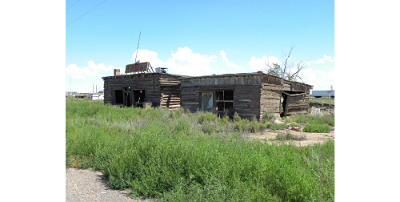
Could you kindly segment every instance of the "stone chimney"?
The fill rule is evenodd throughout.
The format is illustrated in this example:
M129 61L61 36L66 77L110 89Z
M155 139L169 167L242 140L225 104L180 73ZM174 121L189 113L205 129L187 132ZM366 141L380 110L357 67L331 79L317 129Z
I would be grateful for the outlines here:
M120 69L114 69L114 76L119 76L120 74Z

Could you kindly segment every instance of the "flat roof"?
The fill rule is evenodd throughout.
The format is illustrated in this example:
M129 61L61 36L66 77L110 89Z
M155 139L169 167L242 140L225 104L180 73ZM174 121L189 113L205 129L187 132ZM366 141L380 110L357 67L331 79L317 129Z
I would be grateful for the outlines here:
M239 76L243 76L260 75L266 75L270 77L281 78L276 76L275 76L263 73L264 72L254 72L252 73L244 73L226 74L216 74L200 76L188 76L181 78L178 79L181 80L197 78L209 78L222 77ZM287 80L284 79L285 82L294 83L302 84L304 85L313 86L305 83L295 81L291 81Z
M129 76L134 76L151 75L165 75L175 77L189 77L185 75L172 74L166 73L135 73L133 74L123 74L115 76L110 76L102 77L102 79L107 78L109 78L124 77Z

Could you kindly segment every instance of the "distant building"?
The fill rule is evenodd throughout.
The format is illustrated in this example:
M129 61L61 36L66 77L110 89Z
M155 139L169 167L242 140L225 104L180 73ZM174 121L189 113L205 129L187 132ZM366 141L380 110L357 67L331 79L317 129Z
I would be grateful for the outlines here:
M93 100L104 100L104 94L102 93L93 93L90 95L90 99Z
M330 97L334 98L335 94L335 90L312 90L311 96L313 96L317 98L323 97L327 97L331 96Z

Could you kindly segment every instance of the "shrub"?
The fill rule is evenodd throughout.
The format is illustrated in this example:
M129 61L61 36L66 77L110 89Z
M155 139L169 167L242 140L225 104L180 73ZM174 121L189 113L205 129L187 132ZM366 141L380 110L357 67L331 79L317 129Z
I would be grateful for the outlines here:
M227 124L229 120L229 116L223 116L225 117L221 118L221 123L225 125L226 124Z
M253 117L253 119L250 123L250 131L253 132L258 132L260 129L260 124L257 120L256 117Z
M304 127L304 131L306 132L317 133L329 133L331 130L330 126L326 124L309 124Z
M251 141L243 140L238 132L227 133L222 126L223 120L204 113L170 115L169 111L156 109L146 110L126 107L122 108L105 105L101 102L74 101L66 103L66 165L81 168L91 167L101 172L112 188L121 189L130 188L135 196L142 197L157 197L157 201L334 201L334 141L305 147L296 147L292 145L275 145L265 144L260 141ZM261 123L238 118L236 122L226 121L227 127L239 126L240 130L248 130L251 126L256 129L256 122L261 128L272 125L272 123ZM285 138L297 138L286 134ZM203 124L199 124L200 116ZM204 135L204 131L212 135Z
M210 112L202 113L204 112L197 112L198 114L197 118L200 124L201 124L205 121L209 121L212 122L217 120L218 119L217 115L214 114Z
M212 134L216 132L216 128L214 123L210 122L207 121L203 123L202 128L203 132L208 134Z
M300 115L292 118L293 121L299 123L317 124L327 124L331 126L334 126L335 122L334 123L335 117L333 114L329 114L331 115L327 115L319 117L315 117L307 115Z
M275 118L274 112L270 111L265 111L264 113L263 111L262 118L262 119L264 123L268 122L272 122L276 119Z
M280 133L278 133L276 137L277 140L299 140L297 141L301 140L305 140L307 138L305 137L307 136L303 135L300 136L289 133L284 134Z
M241 117L239 116L237 112L235 112L233 118L233 119L235 122L239 122L241 119Z
M284 123L280 124L269 124L268 127L269 129L276 130L282 129L287 127L288 126Z

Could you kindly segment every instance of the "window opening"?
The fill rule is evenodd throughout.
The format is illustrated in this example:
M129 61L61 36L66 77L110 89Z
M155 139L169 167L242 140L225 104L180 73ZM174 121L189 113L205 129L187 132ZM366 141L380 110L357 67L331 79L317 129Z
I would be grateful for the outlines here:
M216 98L215 100L216 104L215 109L216 111L219 116L223 115L227 115L228 111L232 111L233 109L233 90L226 90L224 91L216 91L215 94Z

